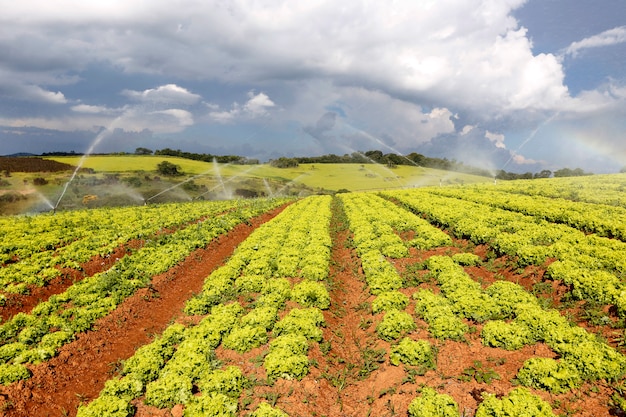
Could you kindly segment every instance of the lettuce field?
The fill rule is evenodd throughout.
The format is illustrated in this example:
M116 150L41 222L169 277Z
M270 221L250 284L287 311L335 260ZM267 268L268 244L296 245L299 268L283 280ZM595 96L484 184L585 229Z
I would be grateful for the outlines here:
M307 416L494 416L625 416L626 412L626 175L597 176L435 187L318 196L162 204L125 208L103 208L0 218L0 416L248 416L252 417Z

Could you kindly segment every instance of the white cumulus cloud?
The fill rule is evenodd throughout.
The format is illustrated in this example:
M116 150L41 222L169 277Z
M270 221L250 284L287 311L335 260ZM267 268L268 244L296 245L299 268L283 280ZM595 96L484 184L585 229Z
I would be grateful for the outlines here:
M145 102L162 103L175 103L191 105L196 103L201 100L201 96L193 93L182 87L172 84L167 84L153 89L149 89L142 91L126 90L122 91L122 94L134 100Z
M207 105L212 111L209 112L209 118L218 123L230 123L241 118L246 119L252 119L260 117L267 116L270 108L275 107L275 103L270 99L268 95L262 92L255 94L253 90L248 93L248 99L244 105L240 105L238 102L233 103L230 110L218 110L220 106L212 105Z
M581 50L618 44L626 42L626 26L621 26L610 29L598 34L572 43L563 51L565 55L569 55L576 57Z

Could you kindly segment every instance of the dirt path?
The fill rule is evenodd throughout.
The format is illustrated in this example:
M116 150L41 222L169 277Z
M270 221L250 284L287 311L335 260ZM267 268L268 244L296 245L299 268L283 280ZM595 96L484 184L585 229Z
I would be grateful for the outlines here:
M151 341L154 335L160 333L181 312L185 302L191 295L200 291L204 280L214 269L223 264L237 246L257 227L277 215L285 207L281 207L238 226L230 232L214 241L205 248L196 250L183 262L164 274L154 277L151 288L141 290L126 300L111 314L97 321L92 331L81 333L75 341L61 348L59 355L44 363L30 367L33 374L31 378L0 389L0 408L6 417L16 417L75 416L79 403L90 401L98 395L105 382L117 369L123 360L131 356L138 347Z

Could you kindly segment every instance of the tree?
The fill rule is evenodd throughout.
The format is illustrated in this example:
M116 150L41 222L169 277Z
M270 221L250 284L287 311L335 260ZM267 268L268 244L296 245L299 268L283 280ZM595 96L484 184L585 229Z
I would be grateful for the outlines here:
M297 160L293 158L280 157L280 158L270 161L270 165L274 167L281 168L285 168L298 167L299 165Z
M379 150L373 150L369 151L366 151L364 155L369 159L377 163L383 163L387 162L383 159L383 152Z
M549 178L552 174L553 173L549 170L545 169L540 172L536 174L535 173L535 178Z
M180 167L168 161L163 161L157 165L157 172L162 175L167 176L178 176L183 175L182 171L180 171Z
M138 147L137 149L136 147L135 154L138 155L152 155L153 153L154 152L150 149L143 147Z

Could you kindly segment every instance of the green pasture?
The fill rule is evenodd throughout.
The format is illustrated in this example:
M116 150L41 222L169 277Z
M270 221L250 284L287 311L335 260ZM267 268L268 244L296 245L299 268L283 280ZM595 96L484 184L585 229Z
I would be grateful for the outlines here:
M115 173L134 172L155 172L159 163L166 160L177 165L186 176L198 176L198 181L205 177L221 177L223 181L232 181L244 178L263 178L286 184L290 182L297 183L316 189L322 189L333 191L344 189L352 191L405 188L424 186L486 182L492 182L491 178L414 166L400 166L391 168L378 164L302 164L295 168L276 168L268 164L248 165L216 164L173 157L159 156L95 156L85 158L83 167L92 169L98 173L107 172ZM79 163L79 157L55 157L50 159L74 165Z
M13 173L0 184L0 215L45 211L56 205L62 210L98 206L117 206L142 204L146 201L153 203L172 201L190 201L194 199L225 199L283 195L304 196L319 193L328 193L341 190L360 191L406 188L458 184L488 183L494 181L490 178L413 166L400 166L393 168L378 164L303 164L294 168L277 168L267 164L249 165L217 164L168 156L110 155L92 155L83 160L82 167L92 169L93 173L82 171L68 184L73 171ZM165 160L178 166L183 175L170 177L157 174L157 165ZM47 158L75 166L80 163L80 156Z
M186 174L199 174L206 171L212 167L212 164L187 159L165 156L155 156L151 155L147 156L131 155L93 155L86 158L83 162L82 168L89 168L99 172L119 173L126 172L147 172L156 171L158 164L165 160L180 166L182 171ZM76 166L79 164L80 156L66 157L51 157L45 158Z

